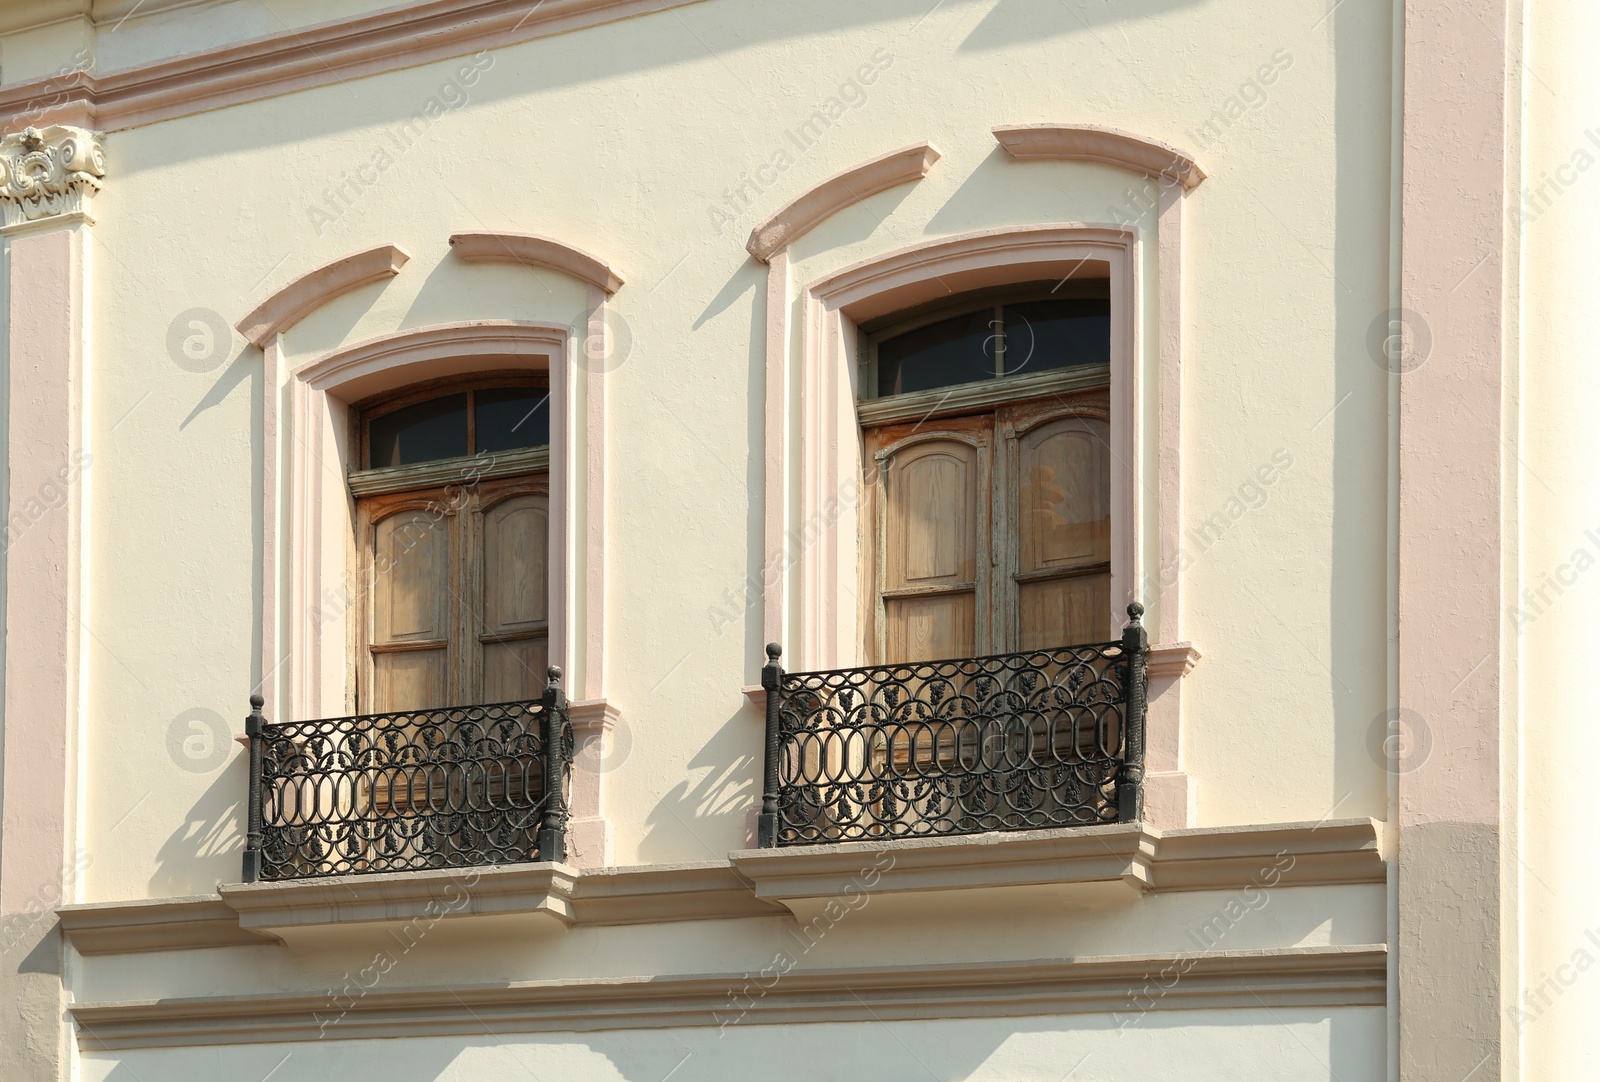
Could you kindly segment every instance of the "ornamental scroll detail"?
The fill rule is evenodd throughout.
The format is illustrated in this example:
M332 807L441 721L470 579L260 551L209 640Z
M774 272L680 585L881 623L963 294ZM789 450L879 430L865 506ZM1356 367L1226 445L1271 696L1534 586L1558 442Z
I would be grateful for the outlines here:
M105 174L103 135L72 126L52 125L41 128L30 127L0 138L0 232L8 232L34 223L57 219L82 219L92 222L91 201L102 188Z

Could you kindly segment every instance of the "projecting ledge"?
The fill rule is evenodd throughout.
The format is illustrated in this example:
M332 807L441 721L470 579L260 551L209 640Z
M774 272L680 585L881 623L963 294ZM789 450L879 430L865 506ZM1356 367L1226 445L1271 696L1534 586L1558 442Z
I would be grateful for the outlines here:
M1154 838L1135 823L1103 826L913 839L744 850L729 854L732 865L751 881L756 897L784 905L804 923L822 914L836 920L838 908L873 912L883 918L900 919L1002 907L1009 912L1038 907L1095 907L1131 903L1148 888L1148 868L1154 856Z
M430 928L440 920L469 916L491 919L451 922L456 927L473 933L533 935L562 931L574 921L571 900L577 871L563 864L543 862L509 867L450 869L370 875L358 875L219 886L221 901L238 915L238 926L245 931L273 936L293 947L314 947L329 939L344 942L366 930L384 933L396 927L423 925Z
M349 942L351 938L427 927L435 937L466 940L489 934L519 936L562 931L568 927L767 917L782 914L782 906L755 898L743 877L724 861L579 870L563 864L539 863L372 875L318 877L269 883L221 885L217 896L92 903L60 908L62 927L80 954L93 955L282 944L313 947L325 941Z
M1128 824L920 839L743 850L729 854L733 867L750 881L757 899L783 905L804 922L829 913L829 907L868 910L890 919L936 914L956 915L984 910L1010 912L1036 907L1092 908L1131 903L1144 893L1385 882L1382 823L1364 818L1306 823L1171 830Z

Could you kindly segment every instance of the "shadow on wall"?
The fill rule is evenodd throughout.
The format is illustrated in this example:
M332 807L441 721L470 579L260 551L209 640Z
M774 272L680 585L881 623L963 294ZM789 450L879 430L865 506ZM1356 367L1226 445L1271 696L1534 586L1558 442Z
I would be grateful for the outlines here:
M320 1082L327 1078L374 1075L413 1079L603 1078L639 1082L661 1082L666 1078L716 1080L747 1078L754 1063L768 1082L797 1082L868 1077L888 1082L1007 1077L1099 1082L1113 1078L1159 1076L1161 1063L1186 1061L1200 1051L1230 1066L1230 1077L1338 1078L1346 1082L1367 1082L1384 1077L1382 1008L1277 1008L1269 1015L1258 1008L1243 1026L1236 1012L1155 1010L1140 1014L1090 1014L1059 1018L944 1019L883 1024L864 1011L859 1022L798 1025L712 1024L694 1028L597 1033L497 1034L403 1041L328 1041L218 1048L138 1049L117 1054L117 1066L91 1076L107 1082L143 1082L150 1079L266 1078L276 1082ZM85 1053L89 1065L111 1058Z
M754 812L759 808L762 764L756 750L762 748L762 720L755 712L742 708L733 713L686 765L685 774L699 780L677 783L659 799L646 818L646 833L638 848L641 862L678 862L688 860L725 860L729 851L754 846Z
M1077 0L1041 5L1035 0L835 0L814 0L806 4L760 4L761 18L754 22L733 22L725 14L734 0L723 0L632 19L584 32L596 47L578 49L551 47L549 38L530 43L540 51L535 62L522 45L499 50L469 88L442 82L439 97L448 113L482 103L600 82L656 69L702 63L712 56L758 49L767 43L910 20L914 31L936 9L947 11L993 6L957 48L964 51L988 50L1098 30L1205 4L1208 0ZM151 127L148 141L119 148L118 174L126 177L200 157L213 157L311 141L352 130L400 123L423 110L429 99L397 96L380 76L343 82L344 95L328 108L261 123L240 123L209 131L205 139L194 139L185 122ZM304 158L289 154L281 160L282 181L291 191L303 188ZM782 64L768 64L770 80L782 83ZM884 35L909 46L910 29ZM374 146L385 145L375 133Z
M394 1041L326 1040L272 1045L144 1050L96 1055L86 1051L82 1058L90 1071L83 1076L105 1082L150 1082L155 1079L270 1079L274 1082L324 1082L328 1079L369 1077L375 1069L373 1044L394 1045ZM456 1042L411 1040L404 1042L404 1051L387 1060L383 1076L411 1080L447 1080L459 1077L450 1066L461 1054ZM536 1078L529 1063L520 1072L483 1076L497 1078ZM115 1055L116 1063L105 1074L93 1070Z
M241 877L239 864L244 846L244 802L248 789L248 756L236 753L227 766L217 774L185 816L183 824L161 845L156 857L156 871L148 883L153 897L169 897L209 891L213 882L239 882Z
M1092 33L1099 27L1135 22L1175 10L1203 5L1209 0L1071 0L1051 5L1041 5L1033 0L999 0L959 47L963 50L977 51L1029 44L1044 39L1084 32Z

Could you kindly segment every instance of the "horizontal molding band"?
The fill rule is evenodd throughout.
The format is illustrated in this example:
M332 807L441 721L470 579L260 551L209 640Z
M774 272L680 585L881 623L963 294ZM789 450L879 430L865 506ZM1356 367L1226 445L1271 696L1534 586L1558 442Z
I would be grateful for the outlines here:
M1386 996L1387 948L1380 944L995 963L886 966L791 971L773 975L766 989L757 973L520 982L491 986L437 987L386 990L380 985L348 1006L331 1004L327 994L251 995L77 1004L69 1008L79 1027L79 1048L85 1051L346 1039L618 1030L948 1018L1036 1016L1185 1009L1271 1009L1382 1006Z
M1131 899L1142 893L1385 883L1382 824L1368 818L1307 823L1163 831L1127 825L899 841L883 845L825 845L734 852L730 861L585 870L549 863L438 871L319 878L271 883L224 885L219 896L69 905L57 910L63 929L81 955L277 944L279 934L334 927L355 931L424 916L444 898L468 900L448 909L452 921L487 915L525 915L563 926L635 924L788 916L792 905L833 897L880 851L895 858L873 890L889 898L933 893L976 897L986 890L1047 887L1069 889L1122 883Z
M545 0L532 6L525 0L428 0L282 32L103 74L78 71L30 80L0 90L0 129L63 119L108 131L114 131L456 57L701 2L697 0Z

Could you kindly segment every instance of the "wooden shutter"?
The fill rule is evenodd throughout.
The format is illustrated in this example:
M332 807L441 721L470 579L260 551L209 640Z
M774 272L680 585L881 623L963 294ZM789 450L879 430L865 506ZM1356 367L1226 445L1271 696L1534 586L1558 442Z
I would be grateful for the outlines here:
M548 661L548 502L543 478L484 484L481 490L478 534L481 554L477 611L480 617L475 632L482 659L478 701L495 702L535 699L543 692Z
M366 571L371 600L369 653L371 712L432 708L446 705L454 687L452 668L457 659L454 640L457 611L453 589L457 556L457 516L417 493L409 499L375 501L364 509L371 549Z
M879 661L893 663L973 655L988 638L987 616L989 488L988 417L975 421L941 423L939 431L895 443L896 427L874 433L883 449L876 453L880 479L876 493L876 651Z
M545 687L549 637L548 480L541 472L475 484L366 497L358 502L357 520L362 544L365 637L357 709L366 714L537 699Z
M1011 463L1003 497L1010 510L1012 601L1014 625L1010 649L1028 650L1107 640L1110 636L1110 475L1109 427L1106 421L1089 416L1065 416L1036 422L1018 432L1019 413L1003 414L1001 423L1008 436Z

